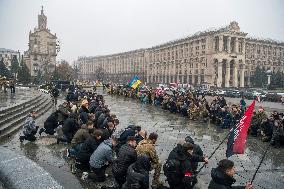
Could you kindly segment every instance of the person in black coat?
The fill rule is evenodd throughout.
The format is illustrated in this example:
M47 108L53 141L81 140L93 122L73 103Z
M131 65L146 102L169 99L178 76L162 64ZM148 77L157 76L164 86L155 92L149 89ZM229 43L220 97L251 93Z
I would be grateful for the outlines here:
M101 140L103 134L102 131L98 130L95 130L91 136L92 137L87 138L80 146L80 148L77 153L76 156L76 160L81 163L83 167L89 167L89 162L90 158L94 151L95 151L102 141Z
M147 138L147 131L145 130L140 130L136 136L135 137L137 144L141 141Z
M233 177L234 173L235 175L235 171L234 162L232 161L227 159L223 159L218 163L218 167L212 169L211 174L212 179L209 184L208 189L251 189L254 187L249 183L245 186L232 186L236 181Z
M227 103L224 97L221 98L219 103L222 108L228 105L227 104Z
M193 152L194 155L203 156L203 152L201 148L198 144L195 144L193 139L189 136L188 135L185 139L185 142L193 144L194 147ZM198 167L198 162L193 162L192 165L193 170L196 171Z
M59 90L55 87L53 87L51 91L51 96L53 97L55 106L57 105L57 99L59 95Z
M146 155L142 155L137 157L137 161L133 164L129 166L127 173L126 182L123 184L122 189L149 189L149 172L151 168L150 158Z
M86 124L88 121L89 110L88 107L88 102L85 98L82 102L82 105L80 109L79 110L79 115L81 124Z
M58 111L54 112L48 117L44 123L44 128L41 128L39 131L39 135L41 135L44 131L47 134L52 135L56 132L55 130L58 126L58 112L56 112Z
M97 123L98 128L102 128L105 126L103 124L105 119L108 118L110 118L110 111L111 110L107 109L104 111L103 112L98 118Z
M100 129L101 130L103 134L102 135L101 141L102 139L102 141L105 140L109 139L113 133L115 129L115 126L113 122L109 121L107 124L106 128Z
M198 183L197 182L197 180L193 175L194 171L192 165L192 163L197 162L204 162L208 163L208 158L196 155L193 154L194 147L193 144L187 143L183 144L179 144L171 151L167 160L167 162L171 161L172 166L171 170L165 170L164 168L165 175L167 178L168 183L171 189L184 189L193 188L194 184ZM184 187L187 186L187 188Z
M127 143L122 146L121 147L117 155L117 159L114 162L112 167L112 171L115 179L119 186L119 189L120 189L125 182L126 180L127 170L130 165L134 163L137 159L137 153L135 149L137 144L134 136L130 136L127 140Z
M95 129L96 127L98 129L99 128L98 125L98 119L102 113L103 113L104 109L101 109L97 110L100 106L96 109L95 114L95 118L93 122L94 122Z
M117 150L118 151L121 146L125 144L126 144L128 137L133 136L134 136L140 132L141 130L141 126L129 125L120 135L118 140L119 142L116 148Z
M66 142L71 143L71 141L74 135L78 129L79 128L77 123L76 116L75 114L71 113L67 119L65 120L62 128L63 136L58 138L57 137L57 142L59 145L59 142Z
M95 114L95 111L98 106L98 103L93 99L90 104L89 106L90 108L89 107L89 112Z
M74 99L74 95L73 91L71 91L69 90L66 97L66 101L68 102L72 102L76 99Z

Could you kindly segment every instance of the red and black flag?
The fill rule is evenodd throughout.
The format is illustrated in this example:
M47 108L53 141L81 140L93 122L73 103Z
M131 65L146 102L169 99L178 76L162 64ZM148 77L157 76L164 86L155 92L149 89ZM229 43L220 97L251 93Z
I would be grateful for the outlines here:
M233 155L234 154L242 154L244 153L247 136L248 129L250 125L251 119L253 112L255 104L255 101L253 101L251 105L248 108L241 119L238 124L233 127L230 131L230 135L228 139L226 155L227 158Z

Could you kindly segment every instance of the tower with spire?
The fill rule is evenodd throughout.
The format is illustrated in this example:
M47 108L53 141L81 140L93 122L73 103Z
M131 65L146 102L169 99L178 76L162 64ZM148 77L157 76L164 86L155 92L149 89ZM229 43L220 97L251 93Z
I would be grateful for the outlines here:
M47 17L44 13L44 9L42 5L40 14L38 16L38 28L37 26L32 33L30 30L29 37L29 47L28 51L25 52L24 56L24 60L30 70L31 76L35 77L40 74L50 76L54 69L55 69L57 52L57 38L56 34L52 34L48 28L47 27ZM44 78L47 79L49 78Z
M44 14L43 6L42 5L41 13L42 14L38 15L38 28L39 30L48 29L46 28L47 26L47 18Z

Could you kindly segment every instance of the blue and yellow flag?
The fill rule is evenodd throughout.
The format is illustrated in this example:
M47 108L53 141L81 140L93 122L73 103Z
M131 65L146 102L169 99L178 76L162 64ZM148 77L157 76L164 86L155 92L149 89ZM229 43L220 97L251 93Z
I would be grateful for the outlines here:
M137 77L139 76L135 76L129 84L129 86L133 88L134 89L136 89L141 82L139 78Z

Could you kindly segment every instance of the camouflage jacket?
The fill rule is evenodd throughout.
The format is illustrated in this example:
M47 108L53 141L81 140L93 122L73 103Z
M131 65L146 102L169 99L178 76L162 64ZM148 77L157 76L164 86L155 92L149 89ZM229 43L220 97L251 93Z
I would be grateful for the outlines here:
M151 163L156 164L160 163L159 162L159 159L155 149L155 146L152 141L148 139L143 139L145 140L140 141L136 148L137 154L138 156L142 155L146 155L150 157L151 161Z
M259 124L261 124L261 123L265 122L268 117L265 112L261 112L263 113L257 113L255 121Z

